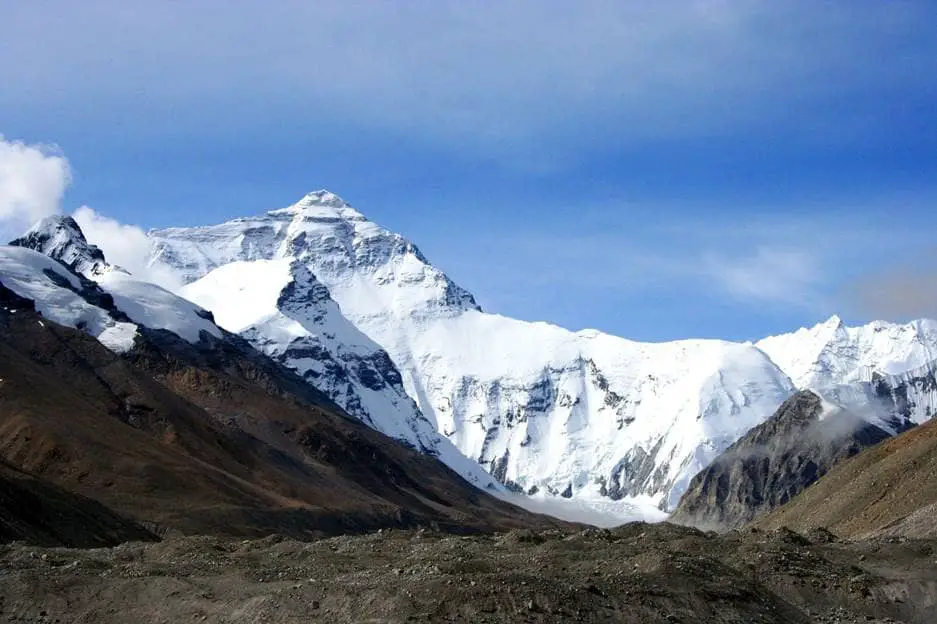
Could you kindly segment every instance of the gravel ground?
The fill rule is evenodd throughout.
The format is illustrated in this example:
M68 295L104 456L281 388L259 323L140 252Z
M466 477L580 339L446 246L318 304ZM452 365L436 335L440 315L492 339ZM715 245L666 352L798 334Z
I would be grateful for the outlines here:
M784 530L735 532L721 536L667 524L651 525L637 523L610 530L530 532L524 529L503 534L464 537L433 534L422 531L383 531L369 535L302 542L276 537L245 541L205 537L172 537L160 543L129 543L113 548L85 549L40 548L17 543L0 546L0 622L235 622L252 623L275 622L686 622L793 623L804 622L937 622L937 541L884 538L846 543L821 530L803 535Z

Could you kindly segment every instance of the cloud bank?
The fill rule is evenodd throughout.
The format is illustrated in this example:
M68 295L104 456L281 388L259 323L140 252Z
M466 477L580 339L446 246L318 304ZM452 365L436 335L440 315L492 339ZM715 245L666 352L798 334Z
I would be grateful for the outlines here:
M140 279L155 283L174 292L184 284L170 268L157 264L151 264L146 261L152 244L145 231L138 226L123 224L114 219L102 215L87 206L82 206L72 214L89 242L96 245L102 249L108 262L121 267Z
M61 213L64 194L71 181L71 169L67 159L57 147L5 140L0 134L0 234L5 242L21 234L35 222L45 217ZM100 214L86 206L81 206L73 215L88 240L102 249L109 262L120 266L140 279L153 282L171 290L182 286L181 281L169 270L159 265L151 266L145 261L151 244L144 230L137 226L124 224Z
M27 144L23 142L6 140L0 134L0 235L15 235L35 221L60 211L62 198L71 179L70 169L66 158L53 146Z
M809 308L816 306L825 273L819 258L809 250L800 248L759 247L752 252L731 257L707 253L698 266L702 277L710 279L727 294L741 301L776 303Z

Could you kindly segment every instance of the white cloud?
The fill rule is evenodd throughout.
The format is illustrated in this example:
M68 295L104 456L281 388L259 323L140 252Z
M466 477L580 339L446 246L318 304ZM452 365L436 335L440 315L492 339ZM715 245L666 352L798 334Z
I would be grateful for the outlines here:
M61 205L64 194L71 181L71 171L67 158L54 146L28 144L21 141L7 141L0 134L0 235L11 238L18 235L37 220L61 212ZM114 219L103 216L87 206L81 206L73 215L88 240L103 250L108 261L124 268L140 279L154 282L172 290L181 286L181 281L169 270L162 266L150 266L145 259L151 244L144 230L136 226L122 224Z
M100 247L109 263L117 265L128 271L139 279L155 283L173 292L182 286L182 282L174 272L163 265L147 263L147 256L152 244L145 231L137 226L123 224L114 219L104 216L87 206L81 206L73 215L89 242Z
M763 303L781 303L801 307L814 308L818 302L820 288L824 282L826 271L819 258L807 250L791 248L769 248L761 247L747 253L734 256L719 255L714 253L707 253L699 266L702 273L728 294L744 301Z
M0 134L0 229L15 234L39 219L59 212L62 199L71 178L68 162L53 146L31 145L18 141L7 141Z

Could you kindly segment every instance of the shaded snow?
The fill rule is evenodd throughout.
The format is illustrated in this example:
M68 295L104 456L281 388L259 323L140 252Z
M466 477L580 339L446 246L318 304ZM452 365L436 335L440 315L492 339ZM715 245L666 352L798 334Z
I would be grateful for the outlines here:
M661 522L669 518L668 514L658 509L654 499L645 497L632 498L616 501L605 499L569 499L540 495L529 496L512 493L505 495L499 495L502 499L533 512L549 515L567 521L587 524L601 528L612 528L631 522Z

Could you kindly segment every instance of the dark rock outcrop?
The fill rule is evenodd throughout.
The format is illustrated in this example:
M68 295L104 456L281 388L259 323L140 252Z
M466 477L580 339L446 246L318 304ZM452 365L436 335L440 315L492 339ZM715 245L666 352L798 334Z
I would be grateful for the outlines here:
M764 528L790 527L796 530L809 530L815 527L827 527L838 535L851 538L875 535L903 538L937 538L937 420L931 420L839 463L814 485L780 508L757 519L754 524Z
M102 251L96 246L89 243L78 225L73 218L63 215L54 215L42 219L25 234L8 244L33 249L59 261L73 271L86 276L100 274L109 268Z
M757 516L781 506L827 473L834 464L890 437L892 433L845 411L824 415L821 398L811 391L800 391L783 403L776 413L763 423L755 427L731 446L708 467L695 476L671 518L673 522L717 530L726 530L742 526ZM904 420L894 423L899 430L912 426Z

